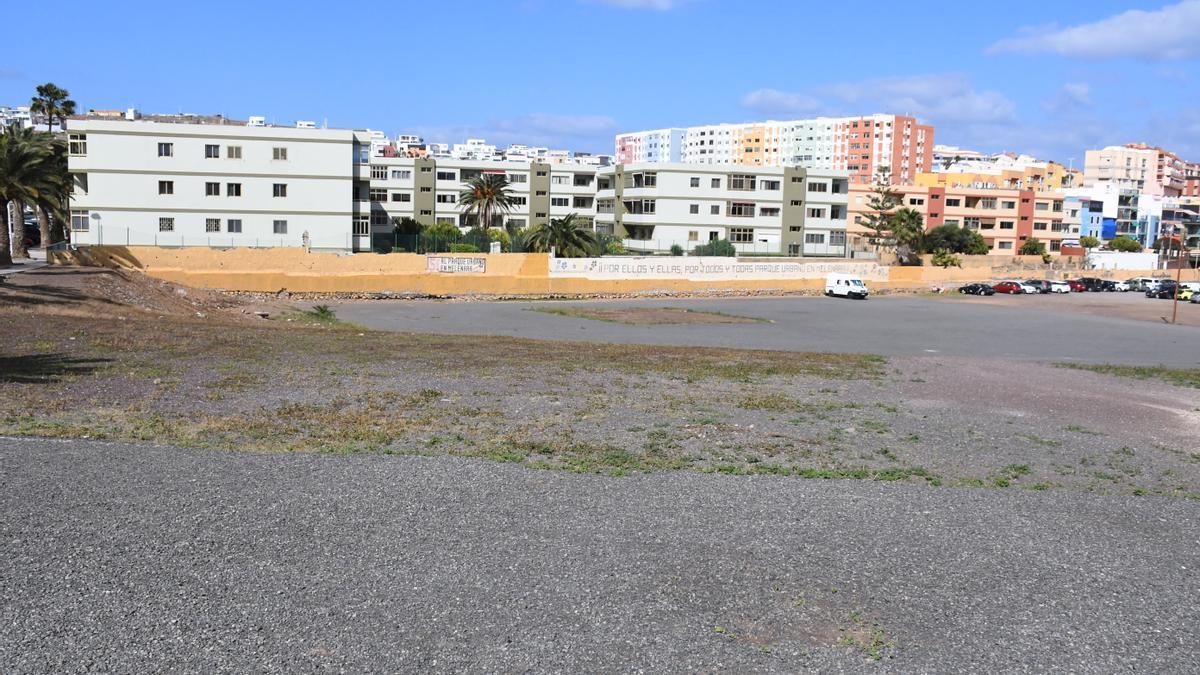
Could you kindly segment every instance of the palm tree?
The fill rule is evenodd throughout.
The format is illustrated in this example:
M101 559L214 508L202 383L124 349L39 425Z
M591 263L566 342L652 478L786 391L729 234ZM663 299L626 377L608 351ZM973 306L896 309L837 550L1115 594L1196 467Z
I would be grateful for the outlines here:
M47 132L51 130L55 116L61 121L71 115L75 114L76 103L68 98L69 92L52 83L47 83L36 87L37 94L31 100L31 112L42 114L46 116L47 126Z
M24 245L24 224L20 205L37 202L43 193L48 193L51 189L46 178L46 165L49 152L47 144L30 142L24 131L16 129L14 124L0 134L0 264L10 265L14 257L27 257ZM14 204L18 205L17 221L14 225L12 242L9 237L10 217L10 206Z
M34 208L39 224L42 247L48 246L51 242L50 217L63 224L67 219L67 203L70 193L66 142L46 132L38 132L30 128L19 128L15 127L11 130L13 142L34 148L42 158L38 165L36 174L32 183L28 185L32 194L27 204Z
M914 209L908 207L899 209L889 217L892 238L896 243L897 256L904 262L908 262L913 255L920 250L924 232L923 215Z
M459 204L465 207L466 213L474 213L478 220L478 227L485 229L492 227L494 218L500 214L509 212L515 204L513 197L508 193L509 183L505 174L488 173L479 175L465 182L466 187L460 192Z
M557 257L584 257L597 254L597 242L594 231L576 221L577 215L573 213L561 218L553 219L532 229L527 242L530 249L539 252L548 252L552 247Z

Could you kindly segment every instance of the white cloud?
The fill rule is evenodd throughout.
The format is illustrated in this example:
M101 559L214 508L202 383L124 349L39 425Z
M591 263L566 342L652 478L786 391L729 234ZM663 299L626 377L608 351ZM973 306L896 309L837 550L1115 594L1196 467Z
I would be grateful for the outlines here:
M1074 83L1065 83L1055 96L1043 102L1043 109L1053 113L1065 113L1089 108L1092 104L1090 86L1086 83L1072 82Z
M890 77L868 80L855 83L841 83L827 88L831 95L848 104L873 104L876 108L899 114L910 114L937 123L960 122L983 123L1000 123L1012 121L1015 111L1015 105L1000 93L988 90L978 91L973 88L968 78L959 74L948 73Z
M1186 0L1151 11L1131 10L1094 22L1064 28L1034 29L1026 35L1000 40L988 49L988 53L1056 53L1064 56L1097 59L1120 57L1132 57L1153 60L1173 60L1186 59L1200 55L1200 40L1195 39L1200 30L1200 0Z
M560 149L612 153L613 136L618 132L618 123L612 117L593 115L576 116L535 113L511 118L491 120L483 124L472 125L419 126L404 129L404 133L416 133L431 142L461 143L467 138L484 138L489 143L503 147L516 143Z
M661 11L665 11L678 7L683 4L683 0L589 0L592 2L598 4L627 9L648 9Z
M774 89L766 88L753 91L743 96L741 103L744 107L765 115L789 115L812 114L822 109L823 105L820 99L806 94L785 92Z

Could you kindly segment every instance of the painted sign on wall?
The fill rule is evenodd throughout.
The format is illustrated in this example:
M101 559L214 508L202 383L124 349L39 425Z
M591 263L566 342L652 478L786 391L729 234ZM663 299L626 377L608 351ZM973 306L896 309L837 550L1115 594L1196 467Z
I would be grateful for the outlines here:
M562 259L550 258L550 277L581 278L600 280L636 279L713 281L730 280L822 279L830 273L856 274L865 280L884 281L889 280L889 268L873 262L856 262L837 260L818 262L787 260L740 261L729 257L676 257L655 256L647 257L567 258Z
M434 256L427 256L427 271L439 273L484 273L486 269L486 258L462 257Z

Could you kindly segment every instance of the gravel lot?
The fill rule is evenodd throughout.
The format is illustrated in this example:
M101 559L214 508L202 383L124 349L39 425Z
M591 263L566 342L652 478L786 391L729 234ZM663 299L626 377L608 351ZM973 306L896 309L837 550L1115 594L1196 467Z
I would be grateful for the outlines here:
M3 439L0 443L0 551L8 563L0 568L0 661L5 672L104 671L661 671L959 671L1188 672L1200 669L1197 559L1199 503L1185 500L1102 497L1062 492L1022 493L890 484L670 473L618 479L538 471L484 461L450 458L228 453L88 442Z
M1078 293L1067 296L1045 296L970 298L956 294L934 297L903 295L873 297L866 302L816 297L699 298L596 301L478 302L346 301L333 304L341 318L376 329L433 333L506 336L615 343L662 344L805 351L874 353L889 356L918 356L933 353L955 356L1149 365L1197 366L1200 360L1200 305L1179 308L1189 325L1166 325L1157 317L1170 314L1170 302L1146 299L1134 293ZM629 325L528 310L548 307L569 308L674 307L768 319L771 323L736 325Z

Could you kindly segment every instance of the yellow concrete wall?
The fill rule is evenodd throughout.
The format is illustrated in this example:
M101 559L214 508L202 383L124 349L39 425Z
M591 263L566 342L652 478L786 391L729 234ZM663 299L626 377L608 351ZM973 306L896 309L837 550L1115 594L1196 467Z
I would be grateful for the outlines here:
M763 291L808 291L824 289L824 277L764 280L710 281L637 279L623 280L600 280L550 277L547 254L437 254L446 257L485 258L485 273L446 273L428 272L426 256L408 253L339 255L327 253L309 253L299 248L229 249L98 246L51 254L52 263L115 267L139 270L153 277L195 287L250 292L349 293L412 293L444 296L461 295L591 295L637 293L653 291L692 292L720 290ZM1015 271L993 256L965 256L964 267L947 269L931 267L891 267L888 282L867 282L875 289L921 289L933 286L1011 277L1047 277L1038 270ZM1091 275L1107 278L1164 275L1160 270L1127 270L1114 273L1072 271L1048 275L1052 277ZM1184 280L1200 281L1200 271L1187 270ZM986 266L975 258L989 261Z

